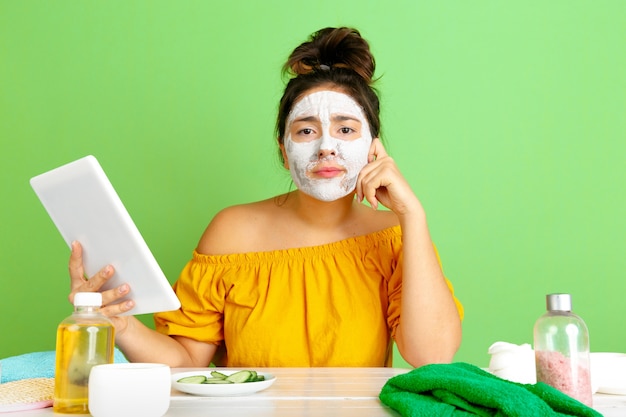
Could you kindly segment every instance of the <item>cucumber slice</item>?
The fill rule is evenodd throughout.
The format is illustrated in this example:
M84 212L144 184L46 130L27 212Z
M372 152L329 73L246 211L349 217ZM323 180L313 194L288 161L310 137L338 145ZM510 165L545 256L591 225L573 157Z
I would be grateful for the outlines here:
M252 372L247 370L243 370L234 373L228 376L227 376L226 380L235 383L240 383L247 382L251 376Z
M201 384L233 384L233 382L225 379L213 378L208 378Z
M262 375L257 375L259 374L255 371L250 371L252 374L248 380L245 382L258 382L266 380L264 379L266 378Z
M199 376L190 376L181 378L176 382L183 383L196 384L200 384L204 383L207 379L206 377L202 375L197 375Z
M221 384L240 383L265 381L264 375L259 375L255 370L241 370L229 375L216 371L211 371L211 376L197 375L184 377L177 380L178 383L197 384Z
M227 378L227 375L224 374L220 372L216 371L212 371L211 373L212 377L217 379L221 379L223 380Z

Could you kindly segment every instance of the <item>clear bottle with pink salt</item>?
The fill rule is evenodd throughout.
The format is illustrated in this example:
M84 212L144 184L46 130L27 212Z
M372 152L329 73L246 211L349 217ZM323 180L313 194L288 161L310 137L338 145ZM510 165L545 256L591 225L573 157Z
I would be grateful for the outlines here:
M592 406L592 393L590 375L590 348L588 328L582 318L572 312L572 299L570 294L547 294L546 299L547 312L536 321L534 328L534 342L537 382L543 382L589 406Z

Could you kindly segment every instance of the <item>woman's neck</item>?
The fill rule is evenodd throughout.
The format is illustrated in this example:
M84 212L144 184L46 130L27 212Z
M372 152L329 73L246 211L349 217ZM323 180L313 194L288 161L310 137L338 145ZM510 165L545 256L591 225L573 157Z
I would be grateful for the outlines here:
M335 228L343 226L350 222L354 218L356 202L352 193L340 199L329 202L318 200L298 190L290 193L286 203L297 218L306 223L319 228Z

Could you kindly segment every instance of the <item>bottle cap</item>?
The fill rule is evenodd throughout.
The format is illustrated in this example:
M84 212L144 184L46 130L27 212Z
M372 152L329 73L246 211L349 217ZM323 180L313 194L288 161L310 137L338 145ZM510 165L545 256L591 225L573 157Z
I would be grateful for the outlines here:
M81 306L91 306L102 307L102 294L98 292L81 292L75 294L74 299L74 307Z
M572 303L570 294L548 294L546 297L546 305L548 311L572 311Z

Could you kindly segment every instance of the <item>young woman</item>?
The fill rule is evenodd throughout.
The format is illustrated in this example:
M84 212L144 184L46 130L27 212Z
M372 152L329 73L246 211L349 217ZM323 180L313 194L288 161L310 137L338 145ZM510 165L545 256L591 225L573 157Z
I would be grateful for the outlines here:
M174 287L182 305L180 310L155 314L156 331L148 328L135 318L117 315L133 308L133 302L115 303L130 290L127 285L103 292L104 312L115 320L117 344L130 361L161 362L174 367L206 366L213 362L223 366L244 367L286 366L390 366L394 340L403 358L413 366L451 361L460 344L462 309L443 273L429 233L424 209L378 138L380 129L378 96L372 87L375 62L367 43L356 30L349 28L328 28L320 30L293 51L284 68L291 76L280 103L277 123L278 145L285 168L289 169L297 190L267 200L226 208L213 218ZM75 242L70 259L71 292L96 291L115 273L110 265L88 280L84 278L81 246ZM390 210L377 210L381 204Z

